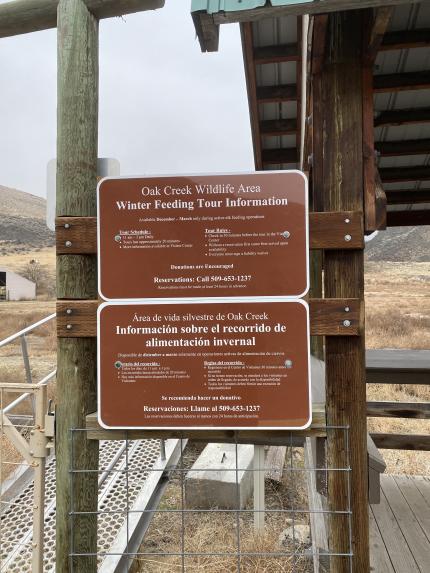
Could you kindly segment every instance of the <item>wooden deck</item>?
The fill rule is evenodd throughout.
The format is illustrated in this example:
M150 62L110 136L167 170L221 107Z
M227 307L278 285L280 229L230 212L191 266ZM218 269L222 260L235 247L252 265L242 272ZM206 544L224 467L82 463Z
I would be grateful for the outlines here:
M370 535L371 571L378 573L426 573L430 571L430 478L414 476L381 475L381 504L370 506Z

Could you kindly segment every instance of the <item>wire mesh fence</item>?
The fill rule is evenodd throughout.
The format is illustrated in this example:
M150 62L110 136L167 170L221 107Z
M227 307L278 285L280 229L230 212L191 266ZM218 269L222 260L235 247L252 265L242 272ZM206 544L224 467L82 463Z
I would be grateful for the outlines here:
M124 439L122 463L93 469L80 467L76 446L86 433L85 429L71 429L70 450L71 503L70 522L70 570L74 572L86 567L93 571L97 562L99 571L129 570L133 573L183 571L191 572L296 573L312 572L317 562L320 571L330 571L332 564L341 562L352 571L351 505L348 427L325 427L326 435L336 438L339 466L329 467L326 456L315 456L315 438L298 439L293 432L285 433L283 449L274 466L270 466L270 446L264 448L263 458L258 457L256 445L251 465L245 449L251 447L238 442L236 432L231 444L221 444L211 449L207 442L193 441L185 431L175 440L161 441L158 461L147 463L144 456L132 455L143 441ZM100 474L115 482L116 489L121 491L120 499L99 499L98 507L87 505L81 496L84 480L99 479ZM98 544L90 549L80 533L95 525L95 521L118 520L123 524L109 550L99 535ZM330 543L328 537L329 525L332 520L338 521L346 534L342 542Z

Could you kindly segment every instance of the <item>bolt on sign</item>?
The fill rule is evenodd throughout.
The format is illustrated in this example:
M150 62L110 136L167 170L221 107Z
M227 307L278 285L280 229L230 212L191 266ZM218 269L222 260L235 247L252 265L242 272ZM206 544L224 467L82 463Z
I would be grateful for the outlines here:
M132 178L104 178L98 187L99 294L106 300L124 300L186 298L228 297L280 299L304 296L308 290L308 210L306 177L299 171L285 171L247 174L179 176Z
M232 301L152 302L147 303L123 302L108 302L101 305L98 312L98 377L99 423L106 428L173 428L297 429L307 427L311 422L309 347L309 315L307 303L301 300L239 302Z

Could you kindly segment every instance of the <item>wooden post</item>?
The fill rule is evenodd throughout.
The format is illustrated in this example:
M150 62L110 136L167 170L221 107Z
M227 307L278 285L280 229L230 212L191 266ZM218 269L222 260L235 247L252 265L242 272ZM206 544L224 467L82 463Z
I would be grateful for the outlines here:
M63 573L72 570L76 573L97 571L96 556L70 558L70 553L97 553L97 515L69 516L70 511L96 512L97 508L98 472L71 474L72 464L75 470L98 470L98 442L87 440L85 432L71 432L72 429L85 428L85 416L96 409L96 339L70 338L58 338L56 450L57 462L57 511L56 572ZM60 0L58 8L58 111L57 146L57 216L94 216L96 212L98 106L98 21L88 10L83 0ZM97 299L96 255L59 255L57 259L57 297L61 299Z
M353 11L329 14L328 44L326 61L321 73L321 110L323 121L323 191L324 211L352 210L363 211L363 151L362 138L363 116L362 77L362 52L363 12ZM364 334L358 337L326 337L326 379L328 424L334 426L349 426L349 454L352 471L351 482L353 571L363 573L369 572L369 534L368 523L366 399ZM364 297L364 278L363 251L339 251L325 251L324 270L325 297ZM346 474L342 472L329 472L329 502L331 510L345 510L348 506L348 492ZM331 516L330 541L331 552L347 553L349 549L349 531L347 517ZM344 431L328 431L328 466L332 468L345 467L347 446ZM334 557L331 561L332 567L331 571L337 573L350 571L348 557Z

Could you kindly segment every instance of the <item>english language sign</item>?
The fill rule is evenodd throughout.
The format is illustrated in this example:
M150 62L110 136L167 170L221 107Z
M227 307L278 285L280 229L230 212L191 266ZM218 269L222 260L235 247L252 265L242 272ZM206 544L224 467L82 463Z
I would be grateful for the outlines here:
M106 428L174 428L296 429L307 427L311 422L309 347L309 315L307 303L299 299L279 302L222 301L177 303L172 301L161 303L106 302L98 310L98 381L99 423Z
M183 298L223 298L227 297L283 299L303 296L308 291L308 206L306 177L300 171L284 171L246 174L225 175L131 178L107 178L101 181L98 188L99 294L106 300L125 300Z

